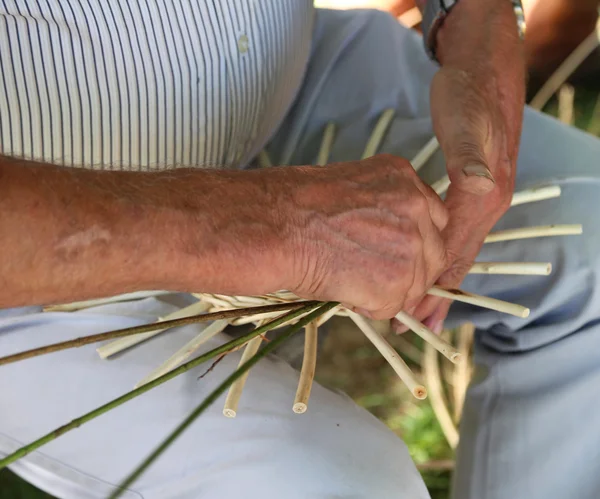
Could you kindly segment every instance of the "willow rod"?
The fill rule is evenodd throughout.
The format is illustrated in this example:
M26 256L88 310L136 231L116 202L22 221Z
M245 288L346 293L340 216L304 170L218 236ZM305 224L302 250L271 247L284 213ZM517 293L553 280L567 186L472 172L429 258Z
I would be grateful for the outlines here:
M78 338L29 350L6 356L0 358L0 366L34 357L68 349L84 346L89 344L111 339L124 337L156 330L176 327L208 321L234 318L251 314L284 311L294 311L309 306L316 306L321 302L313 301L304 301L293 303L286 303L256 307L251 307L240 309L234 309L199 315L184 318L132 327Z
M309 309L313 309L321 303L318 302L308 302L302 307L286 315L218 347L180 366L176 369L95 409L50 432L36 440L18 449L0 460L0 470L44 445L94 419L131 400L213 358L228 352L261 334L278 326L292 317L297 317ZM327 310L337 303L328 303L326 308L322 305L319 310Z
M212 404L238 379L251 369L261 359L273 351L300 329L310 322L316 319L331 308L336 306L337 302L327 302L291 326L276 338L271 341L261 350L242 365L227 378L208 396L204 400L134 471L122 482L118 488L108 499L116 499L122 495L130 485L134 483L159 456Z

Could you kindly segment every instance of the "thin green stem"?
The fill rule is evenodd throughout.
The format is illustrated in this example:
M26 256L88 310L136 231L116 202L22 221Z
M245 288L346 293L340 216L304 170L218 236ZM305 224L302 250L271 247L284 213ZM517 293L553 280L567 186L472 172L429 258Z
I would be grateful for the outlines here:
M33 349L2 357L0 357L0 366L38 356L63 350L82 346L106 340L119 338L162 329L168 329L208 321L234 318L244 316L290 310L295 310L308 305L317 306L320 302L312 301L303 301L305 302L288 303L228 310L176 319L131 327L113 331L86 336Z
M145 385L131 391L91 411L52 431L38 439L20 448L13 453L0 460L0 470L14 462L62 435L139 396L175 377L186 372L202 363L245 343L258 335L266 332L315 308L319 303L312 303L278 318L200 356L159 377Z
M209 395L204 400L128 477L121 483L119 487L108 499L117 499L125 492L127 488L137 480L144 472L210 405L211 405L231 386L233 382L239 378L263 358L274 350L299 330L329 310L338 305L336 302L328 302L301 319L295 324L290 326L282 333L278 337L271 341L250 359L241 366L228 377Z

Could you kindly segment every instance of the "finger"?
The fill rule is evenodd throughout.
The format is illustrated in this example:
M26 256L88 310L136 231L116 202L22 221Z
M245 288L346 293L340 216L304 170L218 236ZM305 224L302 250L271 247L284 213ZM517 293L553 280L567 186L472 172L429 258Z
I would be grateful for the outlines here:
M442 231L447 226L449 219L449 211L442 200L432 188L424 183L419 178L416 185L419 190L425 197L428 203L430 216L434 224L439 231Z
M409 329L407 326L400 322L396 319L393 319L391 325L393 332L398 335L406 333Z
M426 316L424 319L420 319L425 326L432 330L435 334L440 334L443 328L445 319L446 319L451 303L449 300L444 300L439 299L435 300L431 300L430 304L434 307L430 315ZM394 318L391 325L393 331L397 334L403 334L409 330L409 328L395 319ZM412 313L413 317L417 317L416 313Z
M495 187L495 180L488 163L489 143L491 135L491 121L485 97L471 84L471 77L465 72L450 68L443 68L434 77L431 89L431 104L433 125L446 159L448 174L452 183L462 191L481 195L489 192Z
M430 217L437 228L441 231L446 227L449 219L449 212L443 201L431 187L423 182L409 162L401 158L397 158L400 169L403 174L411 179L413 184L424 197L427 202Z
M423 323L428 327L435 333L439 335L442 331L444 326L444 322L448 314L451 305L450 301L446 300L439 304L438 306L434 311Z
M418 215L417 226L420 233L423 244L420 258L415 261L415 277L406 297L403 310L413 315L417 310L421 309L427 290L435 283L442 273L446 271L447 262L446 245L442 234L434 224L432 220L427 213L422 213ZM402 333L408 330L403 324L398 323L393 326L397 333ZM421 318L427 316L422 314Z
M405 311L426 325L428 325L426 322L430 316L431 318L436 311L436 310L442 306L444 300L440 298L431 296L425 296L418 305L412 311L404 310ZM403 334L411 329L395 319L390 323L395 334ZM446 310L446 314L449 308L449 304ZM443 323L445 316L441 318Z
M446 269L447 260L446 255L446 245L442 233L434 223L431 217L426 212L419 215L417 224L423 244L422 249L422 257L423 263L421 269L424 273L419 275L423 276L420 282L416 282L421 286L416 290L410 290L406 305L417 305L413 301L416 296L421 297Z

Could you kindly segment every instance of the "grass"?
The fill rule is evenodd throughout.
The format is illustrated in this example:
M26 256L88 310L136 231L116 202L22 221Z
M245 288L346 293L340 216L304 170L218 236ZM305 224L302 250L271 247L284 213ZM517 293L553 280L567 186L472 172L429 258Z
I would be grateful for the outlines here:
M346 325L342 334L333 330L319 359L317 374L318 380L325 385L345 391L358 403L383 421L397 434L403 438L416 464L428 463L453 459L453 452L448 445L430 406L427 401L416 403L387 364L361 333ZM598 92L577 89L575 97L574 125L600 137L600 108ZM37 489L6 469L0 472L0 499L51 499L51 496ZM450 470L425 470L422 475L433 499L448 499L451 476ZM557 100L553 99L544 110L550 114L557 115ZM419 369L418 363L412 362L412 368ZM399 352L407 346L397 345Z
M6 469L1 471L0 472L0 499L52 499L52 496L41 491L20 478L13 473Z

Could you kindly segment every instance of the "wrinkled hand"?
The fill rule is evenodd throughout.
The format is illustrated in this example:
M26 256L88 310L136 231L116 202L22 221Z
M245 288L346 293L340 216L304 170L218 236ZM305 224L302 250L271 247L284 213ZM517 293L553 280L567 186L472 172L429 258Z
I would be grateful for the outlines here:
M441 234L448 220L447 210L437 195L419 179L408 161L389 155L380 155L365 160L347 163L332 164L324 168L289 168L278 170L278 182L283 183L283 192L289 193L282 203L285 207L283 214L297 236L290 252L294 268L293 279L286 287L304 298L339 301L360 313L377 319L390 318L410 303L414 306L446 267L445 246Z
M452 11L438 35L438 55L443 67L434 77L431 90L431 106L434 129L444 153L451 182L445 202L450 214L449 222L443 233L447 251L449 266L436 283L448 287L459 287L480 249L487 234L509 207L513 189L524 101L524 64L516 29L516 24L509 2L494 0L462 0ZM413 311L414 315L436 332L440 332L450 305L449 301L427 296ZM404 332L405 327L395 323L396 332Z

